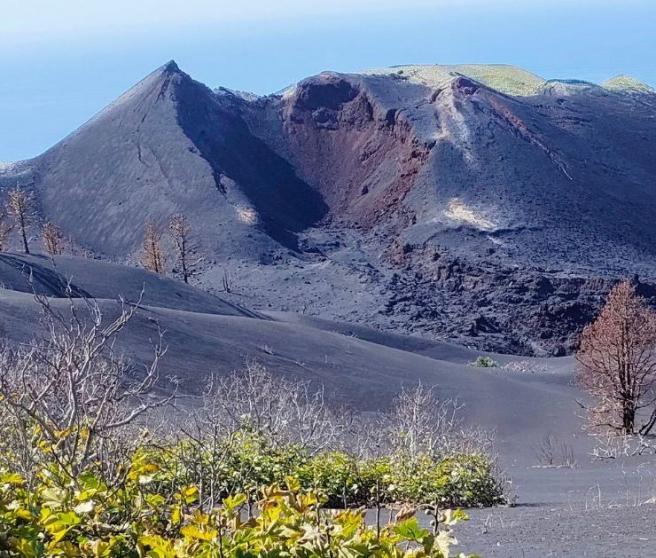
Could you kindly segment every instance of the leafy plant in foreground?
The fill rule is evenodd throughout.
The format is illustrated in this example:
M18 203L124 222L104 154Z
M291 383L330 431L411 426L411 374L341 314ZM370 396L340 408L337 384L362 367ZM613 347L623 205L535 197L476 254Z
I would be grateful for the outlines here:
M243 493L225 497L219 507L203 512L197 506L199 492L196 486L186 486L171 494L161 493L158 488L165 485L166 470L142 453L136 453L123 483L109 487L92 474L81 474L77 481L62 485L58 470L41 471L39 484L31 491L20 475L7 472L0 475L0 555L32 557L52 556L159 557L163 558L277 556L318 557L322 556L423 557L446 558L455 541L451 529L453 524L467 517L461 512L442 512L432 530L422 528L414 514L399 514L396 520L379 530L366 525L363 509L332 511L323 509L324 500L315 492L303 490L298 479L287 478L285 487L275 486L261 487L256 517L246 517L244 512L249 496Z

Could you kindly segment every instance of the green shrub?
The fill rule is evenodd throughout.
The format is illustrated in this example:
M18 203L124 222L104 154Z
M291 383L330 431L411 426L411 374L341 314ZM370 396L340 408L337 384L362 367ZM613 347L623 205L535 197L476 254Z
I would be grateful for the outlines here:
M20 475L0 472L0 556L30 557L61 556L136 558L149 556L159 558L289 556L374 556L382 558L426 557L446 558L454 541L451 530L453 524L468 517L461 512L443 512L431 531L421 527L416 517L404 515L385 527L365 525L364 510L345 510L334 513L323 512L321 498L313 492L302 490L297 480L288 478L286 490L276 486L261 487L257 517L245 520L242 513L249 496L242 494L226 497L218 507L203 513L197 508L198 488L194 486L183 487L174 494L162 494L156 489L166 481L166 471L146 458L145 454L138 454L134 459L122 482L117 486L108 487L93 475L85 474L63 487L44 474L38 486L30 490Z
M372 459L362 459L343 451L327 451L312 455L297 445L271 445L263 435L245 429L198 447L192 438L169 446L162 444L139 448L119 466L113 482L104 481L102 464L91 462L74 477L66 467L51 459L49 443L36 437L34 468L29 481L12 469L0 469L0 556L85 556L128 557L255 556L266 548L269 555L326 556L339 549L342 555L444 557L451 540L449 532L431 532L421 528L415 519L406 519L389 527L366 528L362 510L368 507L379 508L391 503L410 504L413 509L424 508L435 518L451 507L493 505L504 499L489 459L478 455L455 455L444 459L425 454L413 459L401 454ZM77 435L70 430L54 434L60 441ZM397 545L409 545L403 553ZM339 512L320 508L343 508Z
M225 446L222 459L219 463L220 470L223 474L225 481L222 492L227 495L243 492L249 494L256 492L259 487L277 483L281 484L285 478L295 473L308 459L307 454L301 449L291 444L283 446L272 446L262 435L249 432L239 431L223 442Z
M444 511L451 506L495 505L503 499L489 459L476 455L456 455L442 460L425 454L414 460L400 455L364 460L339 450L310 455L295 445L272 447L262 435L242 430L218 442L213 452L190 452L191 439L171 446L146 447L136 450L112 483L103 481L102 468L92 463L73 478L65 467L47 459L50 447L41 440L35 453L38 457L30 483L13 470L0 470L0 556L78 556L187 558L193 556L259 556L266 549L267 555L323 556L332 554L389 557L421 556L444 558L452 541L449 529L439 532L438 525L448 525L461 515ZM438 520L433 531L421 528L415 518L405 518L387 527L366 527L363 510L367 507L379 508L391 502L412 504L412 508L425 508ZM215 475L216 498L207 500L209 470ZM69 430L55 434L61 440L73 435ZM346 508L339 512L320 509L325 507Z
M338 508L375 506L392 502L394 498L388 489L393 481L390 457L385 457L374 459L358 459L346 452L332 451L319 454L313 457L295 473L305 488L314 490L325 497L327 507Z
M489 506L503 502L503 486L496 478L492 462L487 456L462 454L444 458L423 454L414 458L400 454L371 459L358 458L344 451L324 451L312 456L297 446L291 445L271 447L261 435L241 432L225 441L217 461L197 469L198 462L208 459L208 455L194 456L193 462L195 474L191 474L187 466L180 466L185 447L180 445L167 450L169 454L166 459L151 455L151 460L161 462L168 471L173 486L196 484L200 486L202 495L207 491L207 471L212 470L217 479L213 490L222 498L239 493L247 494L250 502L260 497L259 487L275 484L284 486L288 478L297 479L302 488L320 494L328 508L369 507L397 502L415 505L438 503L445 506Z
M223 445L214 456L204 452L187 457L185 443L164 450L168 456L151 455L150 459L162 464L162 468L168 470L169 491L180 485L193 484L200 486L203 502L208 491L208 476L214 475L213 490L219 498L241 493L248 495L249 501L254 501L261 496L259 488L273 484L284 486L288 478L297 479L302 488L320 494L327 508L372 507L393 503L404 503L417 505L438 503L442 506L490 506L503 502L503 485L497 480L492 462L487 456L462 454L446 457L438 457L425 453L413 458L403 453L368 459L358 458L344 451L326 451L311 455L305 450L292 444L272 446L262 435L241 431L222 441Z
M472 364L472 366L479 367L490 368L494 367L498 367L498 363L490 357L486 356L479 356Z
M336 451L331 451L316 455L299 468L297 476L303 486L313 490L325 497L327 506L335 508L352 506L356 507L362 503L362 493L364 489L358 474L358 464L356 459L344 452Z
M478 455L458 455L440 460L436 460L428 455L423 455L414 460L400 460L395 463L391 479L393 486L392 494L394 500L417 504L435 504L441 507L449 507L460 506L465 507L492 506L505 502L503 486L500 480L496 478L493 465L487 457Z
M444 506L452 507L456 506L463 507L490 506L502 504L505 500L502 483L496 477L493 465L487 457L479 455L458 455L442 460L437 466L436 473L437 483L441 488L441 494L440 503Z

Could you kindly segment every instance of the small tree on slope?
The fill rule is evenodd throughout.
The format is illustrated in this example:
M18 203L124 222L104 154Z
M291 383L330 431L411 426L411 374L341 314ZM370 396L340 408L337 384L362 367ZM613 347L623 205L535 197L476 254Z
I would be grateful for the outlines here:
M5 251L7 247L8 241L9 236L13 228L4 209L5 208L0 208L0 252Z
M55 224L48 222L43 226L42 236L44 247L49 255L54 256L63 254L65 245L64 238L59 228Z
M27 255L30 253L27 235L27 229L31 224L33 217L33 201L31 195L17 186L8 192L7 211L13 219L21 235L24 251Z
M181 214L177 214L170 219L169 226L169 233L174 244L177 257L177 271L185 283L188 283L190 278L198 273L198 266L202 261L203 258L197 256L198 248L193 239L192 230L185 216Z
M148 221L145 226L144 235L142 261L143 266L150 271L160 274L164 274L165 270L165 258L161 246L161 232L152 221Z
M598 318L583 330L580 349L577 355L578 366L577 381L593 398L593 402L586 406L589 421L593 427L610 429L623 434L648 434L656 422L656 312L649 308L643 298L636 294L634 287L626 280L613 287Z

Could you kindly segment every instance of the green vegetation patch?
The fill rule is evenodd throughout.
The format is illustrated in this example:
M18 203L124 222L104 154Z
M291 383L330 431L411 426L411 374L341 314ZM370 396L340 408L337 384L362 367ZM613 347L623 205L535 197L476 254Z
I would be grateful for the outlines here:
M621 75L608 80L602 84L602 87L609 90L622 92L653 93L654 89L648 85L631 76Z
M455 71L480 82L496 90L509 95L522 96L529 96L538 94L545 83L544 79L524 69L509 65L494 65L459 65L453 67Z
M475 361L470 364L475 367L487 368L491 368L498 367L498 363L490 357L486 356L479 356Z
M414 65L396 66L379 70L374 70L365 73L382 74L393 74L403 76L413 81L432 87L442 87L457 75L460 74L475 80L493 89L509 95L520 96L529 96L538 94L544 85L545 80L539 76L515 66L498 64L463 64L461 65Z
M339 450L311 455L294 445L272 448L261 435L240 431L201 455L192 451L188 443L138 449L109 483L93 465L71 477L69 469L49 460L49 445L40 442L33 455L42 464L30 480L11 470L0 471L0 554L4 556L89 556L124 557L316 556L445 557L454 541L450 526L467 516L447 509L454 505L492 505L504 499L489 462L483 455L456 455L439 460L429 456L388 456L377 459L360 459ZM394 501L408 504L386 525L365 523L365 506L377 507ZM421 527L414 513L421 508L434 518L431 529ZM65 444L69 433L62 432L59 439ZM210 469L220 482L211 484ZM342 511L325 510L330 506L341 507Z

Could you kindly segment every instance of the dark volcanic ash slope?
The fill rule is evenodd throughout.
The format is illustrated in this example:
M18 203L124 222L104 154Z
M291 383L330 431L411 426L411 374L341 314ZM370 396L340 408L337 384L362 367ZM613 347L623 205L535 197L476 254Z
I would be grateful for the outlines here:
M26 291L24 279L32 273L34 290L48 295L54 308L65 315L71 303L57 288L70 280L74 292L85 293L98 303L106 319L111 319L121 307L116 301L120 297L131 303L137 301L142 284L145 292L141 306L118 340L115 349L135 362L135 374L152 359L153 346L162 330L164 344L168 349L161 362L162 386L170 374L180 379L180 396L192 396L201 393L209 374L227 375L254 360L263 364L274 374L311 382L316 386L324 386L329 399L353 406L357 410L379 410L385 408L404 386L411 386L420 381L426 385L437 385L442 398L456 397L471 408L466 417L479 424L493 424L506 436L507 444L524 443L523 437L542 434L546 420L554 427L574 433L579 429L579 421L572 421L577 389L569 385L571 359L533 360L494 356L502 362L515 362L527 369L524 373L504 368L485 370L468 365L479 353L452 345L410 337L383 334L367 328L291 315L263 316L181 283L130 267L71 257L44 258L2 253L0 262L0 338L21 342L40 335L41 311L32 293ZM513 393L513 405L499 405L498 401L508 393ZM75 297L72 302L80 307L80 316L85 316L85 302Z
M281 123L282 144L303 178L320 191L335 217L370 228L392 229L412 244L441 246L468 256L492 253L514 263L541 263L548 266L631 267L633 255L653 257L656 235L652 217L656 208L656 192L652 186L656 165L650 151L656 140L656 95L615 94L598 87L574 92L546 87L542 95L515 99L460 75L432 88L397 76L352 76L324 74L302 82L280 100L275 100Z
M172 214L181 210L192 217L208 252L221 257L234 251L243 252L295 241L289 231L303 230L321 217L324 209L320 196L297 178L292 167L249 132L239 113L241 100L233 96L216 97L207 87L194 81L171 62L150 75L78 130L27 165L43 216L55 222L78 243L101 254L123 257L134 252L141 243L144 222L149 218L164 225ZM22 183L30 182L30 177L23 176ZM252 227L256 220L261 227Z
M611 91L597 86L558 82L532 83L532 96L510 96L458 73L445 73L436 80L420 80L400 75L348 75L325 73L303 81L280 97L263 99L250 111L249 126L295 166L301 177L320 191L329 208L331 225L359 231L360 238L310 235L331 260L356 266L356 281L327 280L338 288L352 292L357 305L370 305L361 314L345 309L347 319L371 319L407 330L428 332L488 349L533 353L564 353L575 348L577 331L593 317L615 278L636 273L654 277L656 191L651 185L656 169L650 149L656 142L656 96L648 92ZM313 313L333 312L337 306L331 297L330 308L309 305ZM378 288L375 304L368 300L367 288Z
M623 79L606 88L580 82L549 81L506 66L411 67L354 75L326 73L306 79L282 94L263 98L245 97L222 89L213 92L168 63L141 82L72 135L41 156L0 171L0 186L19 182L34 189L42 217L58 224L78 245L112 259L134 261L138 255L144 223L149 218L163 225L174 212L190 216L208 259L200 284L216 289L227 270L239 301L250 307L299 311L456 340L483 348L528 353L560 353L573 349L577 331L594 313L615 278L636 273L647 281L656 275L654 257L656 242L656 161L651 154L656 143L656 95L647 88L622 87Z

